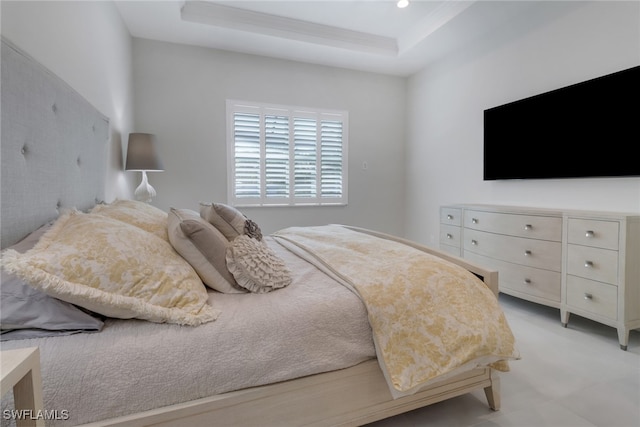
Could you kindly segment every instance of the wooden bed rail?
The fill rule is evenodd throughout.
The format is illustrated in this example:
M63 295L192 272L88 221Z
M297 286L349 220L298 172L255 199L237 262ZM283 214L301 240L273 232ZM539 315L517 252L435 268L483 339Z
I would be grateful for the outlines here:
M413 395L393 399L378 364L377 360L373 359L352 367L337 371L314 375L284 382L241 390L131 415L84 425L84 427L135 427L148 426L179 427L187 425L195 427L226 426L236 425L269 427L308 426L359 426L468 393L473 390L484 389L490 408L497 411L500 405L499 380L496 372L489 368L479 368L432 385Z

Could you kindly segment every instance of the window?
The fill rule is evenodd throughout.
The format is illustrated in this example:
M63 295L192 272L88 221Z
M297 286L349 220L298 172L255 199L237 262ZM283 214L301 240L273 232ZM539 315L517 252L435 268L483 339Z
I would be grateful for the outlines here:
M317 110L302 108L227 100L227 135L229 203L236 206L313 205L345 205L347 201L347 153L348 113L343 111Z

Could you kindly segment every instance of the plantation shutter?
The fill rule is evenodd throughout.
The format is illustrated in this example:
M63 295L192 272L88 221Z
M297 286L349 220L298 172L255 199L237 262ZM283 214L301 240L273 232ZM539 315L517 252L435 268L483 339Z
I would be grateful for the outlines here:
M266 184L265 193L266 197L289 197L289 118L285 116L266 115L264 119L265 123L265 178Z
M234 113L233 129L234 135L235 195L236 198L253 198L260 197L261 192L260 141L260 116L254 114Z
M236 101L227 101L228 122L229 182L229 203L239 206L300 205L346 204L346 155L347 151L346 112L317 111L283 106L253 104Z
M317 120L298 117L294 119L294 172L295 196L303 198L315 198L317 194Z
M342 197L343 185L343 159L342 152L343 130L342 121L330 120L323 120L321 123L321 197Z

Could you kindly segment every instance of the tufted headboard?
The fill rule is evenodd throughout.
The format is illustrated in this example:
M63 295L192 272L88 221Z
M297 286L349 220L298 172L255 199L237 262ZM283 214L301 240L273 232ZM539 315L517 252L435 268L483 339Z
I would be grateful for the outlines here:
M66 83L3 37L1 51L1 147L0 160L1 176L0 211L1 247L4 248L16 242L48 221L57 217L62 208L88 209L104 198L106 158L109 135L109 120Z

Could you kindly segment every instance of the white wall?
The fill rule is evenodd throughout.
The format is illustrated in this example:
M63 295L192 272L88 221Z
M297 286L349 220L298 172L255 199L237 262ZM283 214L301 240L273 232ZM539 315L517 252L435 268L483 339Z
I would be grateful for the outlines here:
M640 64L640 2L538 2L542 7L532 9L522 21L511 22L508 27L496 28L455 54L411 77L408 83L407 178L406 233L408 237L434 246L438 246L439 206L451 203L484 203L576 209L640 212L640 178L575 179L515 181L482 181L483 109L610 73Z
M110 201L117 197L125 198L130 196L132 184L128 183L133 177L127 177L123 171L123 149L126 145L126 137L130 131L133 121L133 99L131 61L131 38L114 4L109 1L74 2L48 1L3 1L0 5L2 35L33 57L65 81L110 119L110 141L105 150L105 160L107 164L105 198Z
M149 179L158 194L153 203L164 210L173 207L198 210L198 201L227 202L225 107L226 98L270 103L344 110L349 111L349 202L347 207L296 207L245 208L242 212L255 221L268 233L287 226L324 224L334 222L359 225L399 234L403 234L404 184L404 124L406 79L201 48L134 38L133 45L136 131L156 134L165 172L149 174ZM367 161L368 169L362 170L362 162Z
M482 109L640 64L640 2L538 2L551 8L529 14L522 22L512 22L508 27L489 29L483 38L405 81L404 79L163 43L131 39L112 2L0 2L1 33L60 76L111 119L111 143L105 156L108 166L106 198L128 197L140 177L121 171L128 132L146 131L158 134L166 172L149 176L158 191L156 205L195 208L198 200L226 200L226 175L224 129L224 99L233 98L350 110L351 121L349 206L342 208L265 208L246 211L269 232L282 226L340 222L358 224L404 235L437 246L438 208L441 204L471 202L640 212L640 178L482 182ZM364 160L370 165L366 172L360 168ZM134 127L133 99L136 103Z

